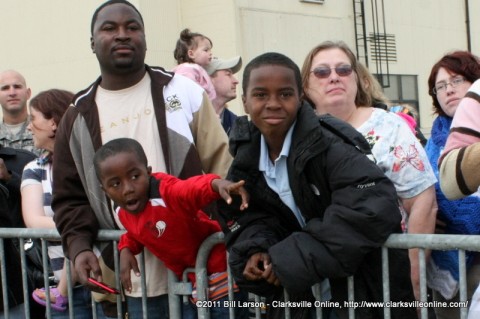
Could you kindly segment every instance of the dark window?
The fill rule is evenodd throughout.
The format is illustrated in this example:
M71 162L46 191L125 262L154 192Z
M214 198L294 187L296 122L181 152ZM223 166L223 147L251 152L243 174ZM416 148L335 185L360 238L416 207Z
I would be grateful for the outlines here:
M389 99L392 103L392 105L401 104L409 104L414 107L419 114L419 103L418 94L417 75L397 75L399 74L381 75L375 74L380 83L384 85L389 85L386 87L384 87L384 93Z

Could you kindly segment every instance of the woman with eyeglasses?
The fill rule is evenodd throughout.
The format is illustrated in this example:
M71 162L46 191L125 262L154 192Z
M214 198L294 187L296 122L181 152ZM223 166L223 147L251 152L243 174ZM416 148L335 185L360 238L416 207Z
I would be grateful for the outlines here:
M424 150L404 120L398 116L382 109L373 107L374 99L367 89L368 82L364 81L363 76L359 76L359 65L354 54L345 43L328 41L322 43L311 50L305 59L302 70L302 78L304 94L304 99L310 102L318 114L329 113L349 123L365 136L370 145L377 164L395 185L400 202L399 205L409 218L406 224L409 233L431 234L435 231L436 207L434 187L436 180ZM420 301L419 278L418 249L409 250L411 269L411 275L415 296Z
M434 113L438 115L432 125L431 136L426 145L426 151L437 178L439 178L439 172L437 164L441 153L445 146L454 115L461 100L465 95L473 82L480 77L480 63L477 57L466 51L457 51L445 55L433 66L428 80L429 94L432 98ZM437 223L437 233L458 234L480 234L480 192L459 200L448 200L440 188L440 183L436 182L435 187L438 206ZM434 301L459 301L459 269L458 250L451 251L433 251L429 265L428 285L432 288ZM466 252L467 272L467 296L469 302L480 279L480 257L478 253ZM460 312L458 308L434 308L438 319L446 318L450 319L460 318Z

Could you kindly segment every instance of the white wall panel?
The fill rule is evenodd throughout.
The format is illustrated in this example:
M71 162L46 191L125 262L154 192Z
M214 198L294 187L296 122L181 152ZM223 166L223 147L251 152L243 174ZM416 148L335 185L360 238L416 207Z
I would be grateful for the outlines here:
M137 6L145 18L147 43L147 64L164 66L168 69L174 66L173 51L180 32L185 26L212 38L214 55L226 58L241 54L245 64L253 57L266 51L277 51L288 54L300 67L308 51L319 42L326 40L344 40L353 50L355 46L354 24L352 0L326 0L323 5L301 2L297 0L133 0L133 4ZM0 70L13 68L24 74L34 94L49 88L56 87L77 91L85 87L99 75L98 63L89 46L91 16L102 0L0 0L0 14L2 41L0 52ZM427 134L431 125L431 101L428 95L426 83L431 67L442 55L451 50L467 48L465 16L465 0L384 0L387 32L396 36L398 62L390 64L390 73L418 75L422 127ZM480 39L477 34L480 29L480 0L469 0L472 52L480 55ZM242 108L239 99L231 103L235 112L242 113ZM371 14L370 1L365 0L368 18ZM372 30L367 25L367 32ZM241 82L241 72L238 76Z

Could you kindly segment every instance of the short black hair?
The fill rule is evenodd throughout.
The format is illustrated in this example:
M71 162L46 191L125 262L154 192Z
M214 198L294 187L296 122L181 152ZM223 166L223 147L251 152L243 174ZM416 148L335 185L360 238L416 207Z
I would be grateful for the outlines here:
M250 61L247 65L244 70L242 84L243 93L245 96L250 76L252 70L260 67L266 65L274 65L283 66L290 69L294 72L295 79L297 86L299 95L302 91L302 82L300 70L296 63L288 57L280 53L274 52L267 52L256 57Z
M96 175L99 180L101 176L100 171L100 164L108 158L112 156L116 155L120 153L131 153L135 155L147 168L148 164L148 161L144 150L139 142L133 139L129 138L119 138L110 141L105 144L98 149L95 154L93 161Z
M94 25L97 19L98 15L99 12L104 8L110 5L117 4L123 4L127 5L131 7L137 12L140 17L143 26L144 24L143 17L136 7L133 4L126 0L109 0L100 5L95 11L92 17L91 24L91 35L93 35Z

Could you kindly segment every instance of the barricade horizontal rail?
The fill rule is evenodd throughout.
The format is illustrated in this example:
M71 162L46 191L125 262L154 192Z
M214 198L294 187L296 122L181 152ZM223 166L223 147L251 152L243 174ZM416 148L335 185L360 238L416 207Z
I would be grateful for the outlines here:
M392 234L382 247L383 264L383 277L388 276L388 263L387 252L389 248L399 248L403 249L418 248L420 252L420 301L427 301L425 250L457 250L459 254L460 290L460 302L466 302L467 298L466 289L466 274L465 251L480 251L480 235L432 235L410 234ZM58 232L52 229L0 228L0 259L3 296L6 296L7 288L3 283L7 276L4 257L5 252L4 245L4 238L18 239L21 248L27 239L42 239L42 251L43 265L47 264L47 255L46 240L54 241L60 239ZM223 233L216 233L206 239L200 248L195 269L186 270L195 272L197 284L198 300L207 301L208 280L206 266L209 253L213 246L223 241ZM181 303L188 300L186 296L190 294L192 290L191 284L185 282L187 277L186 275L180 280L169 270L169 302L171 319L181 318ZM96 241L113 241L116 249L120 235L125 232L121 230L100 230L97 237ZM21 259L24 296L27 300L26 272L25 251L20 254ZM142 273L142 290L143 306L146 310L146 285L144 277L144 264L142 259L140 265ZM209 319L209 308L199 308L198 317L202 319ZM116 251L115 256L115 268L117 286L119 284L118 261L119 255ZM351 276L348 281L349 295L349 300L353 300L353 280ZM387 280L384 284L384 300L389 300L389 284ZM229 272L229 299L233 300L233 283ZM427 308L421 308L421 319L429 318ZM461 308L460 314L462 319L467 319L467 308ZM260 309L253 309L255 318L261 319L262 314ZM391 318L389 308L384 308L384 318ZM349 311L349 318L355 318L355 311L352 307ZM26 318L30 318L27 301L25 306ZM317 286L313 294L321 301ZM121 318L122 311L121 304L118 309L118 318ZM51 316L50 307L47 307L47 319ZM317 318L322 319L322 312L317 310ZM8 309L8 300L4 297L3 303ZM286 309L286 318L290 317L289 309ZM71 281L71 275L67 266L69 281ZM234 318L233 309L230 313L230 318ZM256 302L260 300L259 296L254 296ZM147 312L144 310L144 318L148 318ZM8 319L8 311L3 315ZM69 282L69 291L71 291L71 282ZM74 314L70 313L70 318L74 318Z
M429 234L391 234L384 244L385 247L390 248L421 248L435 250L447 250L460 249L472 251L480 251L480 235L473 235Z

